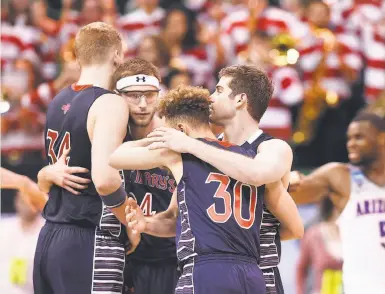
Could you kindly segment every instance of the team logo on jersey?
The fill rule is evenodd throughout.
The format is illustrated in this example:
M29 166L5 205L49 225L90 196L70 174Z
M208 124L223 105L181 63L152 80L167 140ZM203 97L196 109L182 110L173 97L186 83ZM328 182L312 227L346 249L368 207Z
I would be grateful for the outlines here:
M63 113L66 114L70 109L71 105L69 103L64 105L61 107L61 110L63 110Z
M136 77L136 82L143 81L141 82L146 82L146 78L144 76L142 77Z

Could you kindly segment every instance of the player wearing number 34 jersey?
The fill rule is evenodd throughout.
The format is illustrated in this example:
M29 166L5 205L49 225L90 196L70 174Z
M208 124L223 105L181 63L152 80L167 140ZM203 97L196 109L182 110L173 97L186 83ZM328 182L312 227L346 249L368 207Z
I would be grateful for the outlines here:
M258 264L260 253L259 229L262 215L264 186L258 187L244 184L229 177L208 164L189 154L180 154L167 149L152 150L152 146L134 148L124 144L111 155L110 163L114 168L131 169L146 169L163 166L169 169L177 182L177 197L173 199L168 210L165 214L173 211L178 216L174 224L174 230L176 224L177 256L182 273L176 288L176 293L266 293L265 282ZM254 157L255 153L227 143L217 141L209 126L209 93L203 89L188 87L171 91L162 99L159 109L160 115L164 116L168 125L217 148L231 151L245 157ZM132 202L132 208L127 215L129 225L135 230L159 236L167 236L172 233L172 224L161 221L162 216L145 218L136 204Z

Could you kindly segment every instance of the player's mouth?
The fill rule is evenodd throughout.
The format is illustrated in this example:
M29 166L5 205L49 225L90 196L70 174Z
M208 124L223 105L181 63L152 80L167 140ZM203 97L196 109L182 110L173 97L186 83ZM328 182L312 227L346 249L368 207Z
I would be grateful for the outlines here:
M134 115L140 117L145 117L150 115L150 113L136 113L132 115Z
M348 157L350 161L355 161L359 159L360 157L359 153L355 151L349 151L348 156Z

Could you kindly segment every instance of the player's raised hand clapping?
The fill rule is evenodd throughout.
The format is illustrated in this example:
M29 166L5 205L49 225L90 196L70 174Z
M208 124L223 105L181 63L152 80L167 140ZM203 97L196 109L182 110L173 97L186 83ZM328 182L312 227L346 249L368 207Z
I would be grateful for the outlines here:
M156 129L148 135L148 137L154 139L155 142L148 146L150 150L163 148L167 148L180 153L189 153L189 149L191 146L191 140L195 140L186 135L183 131L179 131L175 129L165 127L161 127Z

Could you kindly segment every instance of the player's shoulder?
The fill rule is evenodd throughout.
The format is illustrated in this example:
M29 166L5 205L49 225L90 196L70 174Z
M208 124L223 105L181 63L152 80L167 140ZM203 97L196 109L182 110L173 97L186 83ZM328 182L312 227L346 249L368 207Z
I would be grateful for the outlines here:
M349 173L350 171L350 167L348 164L339 162L330 162L325 164L321 167L325 172L334 173Z
M99 110L107 112L110 110L115 110L120 108L127 109L128 109L128 107L124 99L120 96L116 94L112 93L105 93L101 95L95 101L92 106L92 108L97 109L101 109Z
M292 149L289 144L285 141L280 139L275 138L271 138L271 139L261 142L258 147L258 152L267 151L274 151L274 152L279 150L279 151L292 154Z

